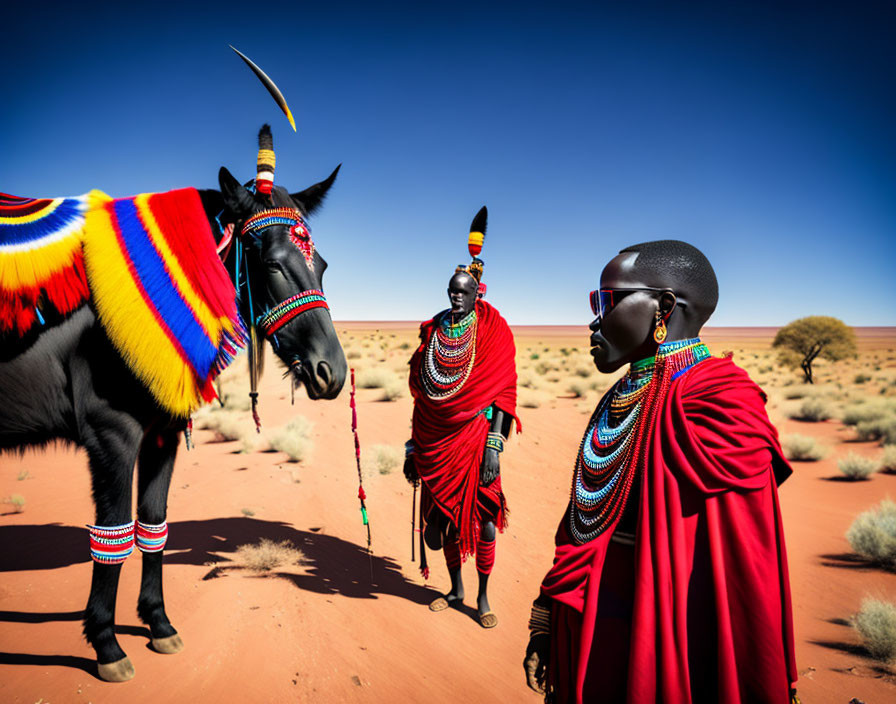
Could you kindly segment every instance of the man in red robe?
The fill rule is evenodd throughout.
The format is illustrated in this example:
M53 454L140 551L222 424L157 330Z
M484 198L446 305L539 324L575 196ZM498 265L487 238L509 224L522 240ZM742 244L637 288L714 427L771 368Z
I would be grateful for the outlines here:
M543 582L533 608L525 666L528 685L553 702L627 702L631 704L717 702L749 704L790 702L796 677L789 581L777 487L791 472L764 407L765 395L729 358L713 358L696 335L717 304L718 290L714 272L702 252L680 241L658 241L624 249L603 271L600 290L593 292L592 354L599 372L611 373L630 363L629 372L613 386L595 410L578 454L570 504L557 532L554 563Z
M449 282L448 294L451 307L421 325L421 343L411 359L409 383L414 402L411 439L404 469L409 481L422 483L421 521L425 526L421 542L421 568L427 576L424 543L433 549L443 548L452 586L449 592L429 605L435 612L463 604L464 592L460 566L467 556L475 555L479 581L477 607L480 624L486 629L498 625L487 599L487 584L494 564L496 532L505 528L507 509L501 486L499 457L515 417L516 393L515 345L510 328L495 308L479 297L482 266L475 253L470 267L459 267ZM485 235L485 208L471 226L471 243L475 234Z

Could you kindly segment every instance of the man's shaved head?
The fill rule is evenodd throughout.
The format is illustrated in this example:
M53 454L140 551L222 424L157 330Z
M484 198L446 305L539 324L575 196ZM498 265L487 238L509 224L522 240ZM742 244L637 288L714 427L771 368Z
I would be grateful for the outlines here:
M701 323L708 319L716 307L718 300L718 283L714 270L705 255L694 246L679 240L658 240L635 245L622 249L620 253L638 253L629 272L647 285L659 288L669 288L687 304Z

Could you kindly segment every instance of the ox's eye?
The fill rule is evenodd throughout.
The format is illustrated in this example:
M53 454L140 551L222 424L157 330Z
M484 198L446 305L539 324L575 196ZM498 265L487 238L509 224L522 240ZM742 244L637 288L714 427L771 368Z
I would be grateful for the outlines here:
M283 269L282 265L279 260L275 259L266 259L264 263L269 272L274 273L283 273Z

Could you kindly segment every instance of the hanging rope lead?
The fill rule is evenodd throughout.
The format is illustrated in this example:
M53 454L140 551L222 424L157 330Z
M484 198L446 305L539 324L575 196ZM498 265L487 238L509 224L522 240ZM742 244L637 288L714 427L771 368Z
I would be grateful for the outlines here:
M357 420L355 374L354 368L350 368L351 386L350 404L352 416L351 424L354 440L356 463L359 481L358 497L360 502L360 507L363 525L365 525L367 530L367 550L370 563L370 568L371 584L373 580L372 544L369 520L365 501L366 499L366 493L363 487L363 481L360 457L360 444L357 429Z

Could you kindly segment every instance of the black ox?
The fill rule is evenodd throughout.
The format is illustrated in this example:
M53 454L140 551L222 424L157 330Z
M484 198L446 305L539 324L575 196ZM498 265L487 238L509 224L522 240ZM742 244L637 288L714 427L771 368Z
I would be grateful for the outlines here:
M114 349L89 302L60 322L45 328L34 338L18 342L5 341L0 349L0 451L37 446L59 439L82 447L87 451L98 526L117 526L132 520L133 472L137 467L137 519L151 525L166 521L168 491L180 437L186 422L164 413ZM249 289L239 295L241 316L248 323L286 299L306 290L323 290L321 279L327 264L316 250L311 268L290 237L289 226L277 224L243 239ZM335 399L346 377L346 361L327 309L313 308L292 319L276 333L275 352L287 367L295 385L303 384L310 399ZM219 171L220 191L200 190L200 197L214 233L231 223L237 238L246 219L271 208L292 208L304 219L320 207L340 168L323 181L292 195L277 185L268 197L248 190L223 167ZM119 682L133 677L134 668L114 636L114 614L121 566L94 563L91 588L84 618L84 635L95 650L100 678ZM162 553L143 553L138 615L151 631L152 645L158 652L177 653L184 645L165 612L162 587ZM228 271L234 271L237 247L231 247L224 262Z

